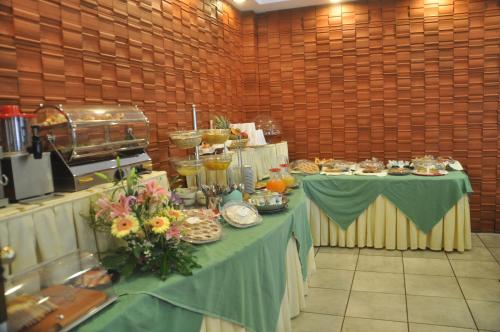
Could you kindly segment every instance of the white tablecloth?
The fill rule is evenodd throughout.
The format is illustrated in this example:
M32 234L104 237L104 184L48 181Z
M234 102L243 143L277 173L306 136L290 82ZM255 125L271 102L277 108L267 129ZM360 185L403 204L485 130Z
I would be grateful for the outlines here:
M250 165L254 171L254 181L257 181L269 176L269 169L273 167L277 167L282 156L288 157L288 149L287 142L281 142L276 144L269 144L258 147L251 147L242 149L242 155L243 165ZM201 173L201 178L202 184L227 184L226 171L209 171L204 169ZM238 157L237 152L235 149L232 153L233 157L232 162L229 168L236 167L238 166ZM188 186L196 186L196 177L194 176L187 177Z
M96 252L97 248L94 233L88 225L87 218L91 199L102 193L111 190L112 184L104 184L80 192L59 194L49 199L31 204L13 204L0 210L0 246L10 245L16 252L16 258L10 266L3 266L8 273L13 273L35 265L44 261L70 253L77 249L85 251ZM164 188L169 188L168 180L165 172L153 172L143 176L143 180L157 179ZM106 250L111 239L103 234L98 234L97 241L100 250Z
M462 251L471 249L471 226L468 196L464 195L446 214L442 220L434 226L430 232L426 234L421 231L390 201L383 196L379 196L346 230L342 229L310 200L310 223L314 246L369 247L404 250L411 249L426 249L451 251L455 250Z

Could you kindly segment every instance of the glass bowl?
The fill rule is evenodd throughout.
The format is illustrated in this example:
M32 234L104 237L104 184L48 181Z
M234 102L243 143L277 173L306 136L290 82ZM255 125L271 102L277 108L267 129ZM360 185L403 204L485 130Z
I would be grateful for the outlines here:
M198 131L202 134L202 140L207 143L212 145L213 144L224 144L229 138L230 133L230 129L203 129Z
M169 133L169 137L172 143L179 148L185 149L197 147L201 143L202 139L202 135L197 131L191 130L193 131L176 131Z
M220 154L218 155L214 155L202 156L203 166L208 170L226 170L229 166L231 163L232 159L232 155L228 154Z
M203 169L203 165L202 161L198 160L182 159L174 159L171 161L175 168L178 173L183 176L191 176L199 174L202 170Z

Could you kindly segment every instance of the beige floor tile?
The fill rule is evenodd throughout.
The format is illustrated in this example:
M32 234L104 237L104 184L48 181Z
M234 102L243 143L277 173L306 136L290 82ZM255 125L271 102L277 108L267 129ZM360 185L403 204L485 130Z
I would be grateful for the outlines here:
M342 316L344 315L347 302L349 296L349 292L350 291L319 288L309 288L308 294L306 298L306 307L302 310L305 312L309 312Z
M476 300L493 301L500 302L500 283L498 280L494 279L468 278L458 278L458 281L466 299Z
M409 332L473 332L477 330L473 329L470 329L454 327L444 326L433 325L425 324L409 323Z
M500 279L500 265L495 262L480 262L470 261L454 260L450 261L453 267L455 273L457 277L471 277L493 279Z
M378 249L372 248L363 248L361 249L360 250L360 255L375 256L396 257L401 257L402 255L401 251L395 250Z
M449 259L452 260L461 260L482 261L495 261L495 259L488 249L486 248L478 247L474 248L474 247L470 250L469 250L462 252L452 252L447 254Z
M463 297L459 286L455 278L456 277L438 276L433 276L410 274L405 274L406 294L412 295L433 296L456 298L462 299Z
M343 270L325 269L317 269L310 279L309 286L312 287L329 288L333 289L350 290L353 278L354 271Z
M405 295L401 295L369 292L352 291L349 300L346 316L355 317L376 319L407 322Z
M475 325L466 303L464 299L458 299L435 297L407 295L408 311L408 318L409 322L418 323L422 323L440 325L469 328L475 328Z
M403 257L404 265L404 270L405 274L411 274L434 275L449 276L453 276L453 272L449 263L448 260L435 259L421 258L413 258Z
M379 292L383 293L400 294L405 294L404 281L404 275L395 273L388 273L372 272L356 271L354 278L354 281L352 286L352 290L358 291Z
M327 315L303 312L297 317L291 321L292 327L293 332L314 332L323 331L340 332L342 325L343 317L339 316Z
M471 300L467 300L468 303L478 327L481 330L496 331L500 331L500 303L496 302L491 302Z
M342 329L342 332L401 332L408 332L408 327L406 322L401 322L378 320L362 318L345 317ZM316 330L319 332L320 330Z
M360 254L359 253L359 248L353 248L333 247L320 247L320 252L323 253L343 254L356 255Z
M400 257L394 257L372 256L368 256L360 255L358 261L357 270L362 271L378 272L399 273L403 273L403 269L402 260Z
M403 257L418 258L422 258L441 259L447 259L446 253L443 251L422 250L408 250L403 252Z
M499 262L500 264L500 247L497 247L493 248L489 248L490 251L496 259L498 263Z
M481 239L483 243L484 243L486 247L500 247L500 233L477 233L477 234Z
M471 236L472 247L485 247L484 243L482 242L480 238L477 234L473 233Z
M315 258L316 262L316 266L319 268L341 269L348 270L355 270L357 259L358 256L352 255L339 254L325 253L319 252Z

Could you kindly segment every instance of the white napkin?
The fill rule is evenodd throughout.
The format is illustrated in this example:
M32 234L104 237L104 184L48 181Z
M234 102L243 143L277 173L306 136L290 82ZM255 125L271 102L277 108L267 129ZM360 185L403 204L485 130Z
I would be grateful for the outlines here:
M263 131L264 130L260 129L255 131L255 144L250 144L253 145L259 146L262 145L266 145L267 143L264 136Z

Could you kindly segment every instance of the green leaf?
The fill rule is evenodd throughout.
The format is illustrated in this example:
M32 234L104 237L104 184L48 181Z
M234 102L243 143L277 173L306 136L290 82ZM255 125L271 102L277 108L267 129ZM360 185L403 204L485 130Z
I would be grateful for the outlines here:
M94 174L99 178L108 182L110 182L110 180L108 176L100 172L95 172Z
M122 168L121 167L121 160L119 156L117 156L116 161L118 169Z
M133 254L136 258L140 258L140 257L142 253L142 251L140 247L139 246L135 246L133 249Z
M122 267L121 271L122 275L126 278L132 275L135 269L137 262L134 256L133 255L129 255L125 265Z
M122 266L126 263L127 257L128 256L124 254L120 254L114 253L113 254L109 254L104 257L103 256L102 262L105 267L109 269L115 269L120 270Z

